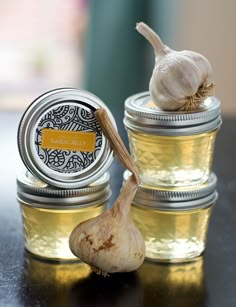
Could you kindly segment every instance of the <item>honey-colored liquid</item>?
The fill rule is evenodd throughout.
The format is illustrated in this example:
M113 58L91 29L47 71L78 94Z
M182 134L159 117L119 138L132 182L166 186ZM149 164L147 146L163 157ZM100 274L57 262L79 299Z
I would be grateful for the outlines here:
M205 286L204 265L202 257L200 257L195 261L189 262L187 263L169 264L145 262L137 272L145 292L145 306L166 306L181 307L185 306L192 307L199 307L204 305L206 291Z
M126 274L110 274L109 277L104 278L92 272L91 268L86 264L79 262L72 262L60 263L38 259L26 253L25 257L23 278L25 279L23 284L27 286L27 296L24 289L21 291L24 296L24 302L30 303L23 306L31 306L70 307L122 307L138 307L145 306L142 304L143 296L143 291L138 276L133 272ZM31 303L36 301L36 304Z
M77 304L77 296L80 289L76 289L76 284L80 283L89 278L91 271L90 267L87 265L78 261L74 262L60 262L45 261L35 257L27 253L25 254L24 271L24 284L28 285L27 298L23 300L25 302L28 297L29 306L51 306L59 307L80 306L80 300ZM31 302L37 302L34 304Z
M60 262L62 263L44 261L38 258L36 258L32 255L27 253L25 255L24 271L25 275L30 283L38 284L40 283L49 284L53 282L58 285L63 286L68 284L72 284L80 279L83 279L89 276L91 272L91 268L87 264L80 262Z
M151 186L185 186L203 183L207 180L211 169L214 147L215 138L217 130L202 134L187 136L163 136L139 133L128 130L128 133L130 149L133 160L138 169L140 177L142 183Z
M172 262L185 261L197 257L204 251L209 219L212 208L212 205L206 208L184 211L165 211L153 210L149 208L140 206L132 205L132 216L135 223L144 237L146 248L146 257L154 261L167 261Z
M24 230L25 248L35 255L54 260L73 260L77 259L71 252L69 246L69 236L75 226L83 221L101 214L105 208L105 204L97 204L99 205L80 208L63 210L59 209L46 209L29 206L21 202L21 207Z

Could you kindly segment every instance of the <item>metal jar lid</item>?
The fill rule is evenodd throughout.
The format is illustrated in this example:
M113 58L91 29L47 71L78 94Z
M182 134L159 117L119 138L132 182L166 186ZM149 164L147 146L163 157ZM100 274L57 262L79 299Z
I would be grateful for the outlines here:
M77 89L67 88L62 88L50 91L38 97L27 109L22 117L18 130L18 146L21 157L27 169L37 177L51 185L62 188L76 188L86 186L100 177L106 172L113 160L113 152L108 141L103 134L102 130L94 116L94 111L100 108L104 108L107 112L113 124L116 128L115 120L106 105L96 96L86 91Z
M220 101L214 96L209 97L202 102L199 109L196 111L164 111L157 107L152 101L149 92L143 92L129 97L125 102L125 109L124 122L125 126L131 130L152 134L176 136L185 135L198 134L218 128L221 124L220 107Z
M211 173L207 182L196 187L191 186L183 188L178 187L170 189L160 188L155 188L142 185L139 185L138 189L133 202L134 204L161 210L186 210L199 208L206 207L217 199L217 194L216 190L217 178L215 174ZM123 175L124 183L130 175L130 171L126 170Z
M28 171L22 171L17 178L17 194L18 200L25 203L30 206L35 207L45 208L62 209L69 209L76 206L83 207L91 206L92 205L101 204L108 200L111 195L111 191L109 181L110 177L108 171L98 180L85 187L76 189L59 189L54 187L47 184L35 177Z

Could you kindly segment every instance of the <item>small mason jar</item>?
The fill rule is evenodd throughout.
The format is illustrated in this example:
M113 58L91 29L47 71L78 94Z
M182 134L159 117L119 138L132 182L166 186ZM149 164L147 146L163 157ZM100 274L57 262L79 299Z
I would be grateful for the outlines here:
M203 183L208 179L211 169L214 152L214 145L217 132L221 124L220 107L220 101L215 97L210 97L205 100L197 111L186 111L176 112L164 111L155 106L150 97L148 92L143 92L130 97L125 102L125 110L124 123L127 130L131 155L138 169L141 183L152 186L164 186L168 187L196 185Z
M21 208L24 233L25 249L36 256L50 260L58 261L79 260L71 252L69 246L69 238L70 234L76 225L88 219L95 217L103 212L106 208L111 192L109 182L109 174L105 173L101 178L87 186L82 188L72 189L61 189L53 187L36 178L27 171L19 175L17 179L17 198Z
M132 204L131 211L132 217L136 225L144 237L146 248L146 258L153 261L176 262L183 262L195 259L202 254L205 248L208 225L213 206L217 198L216 185L216 176L212 173L209 178L208 181L194 189L190 187L182 188L176 188L171 190L163 189L154 189L140 185ZM129 172L124 172L124 180L128 180Z

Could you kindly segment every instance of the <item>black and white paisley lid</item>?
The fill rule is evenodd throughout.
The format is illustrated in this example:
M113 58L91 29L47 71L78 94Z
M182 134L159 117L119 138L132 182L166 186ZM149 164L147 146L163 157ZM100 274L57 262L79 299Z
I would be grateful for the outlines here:
M111 113L107 107L99 98L88 92L82 90L65 88L51 91L44 94L37 98L29 107L24 114L20 123L18 131L18 144L20 154L23 161L29 171L42 180L54 186L64 188L73 188L85 186L98 179L109 167L113 159L113 154L108 141L103 134L101 128L94 115L95 110L101 108L105 108L116 128L114 119ZM61 131L86 132L92 132L96 134L94 151L80 151L46 148L42 147L42 135L45 128Z

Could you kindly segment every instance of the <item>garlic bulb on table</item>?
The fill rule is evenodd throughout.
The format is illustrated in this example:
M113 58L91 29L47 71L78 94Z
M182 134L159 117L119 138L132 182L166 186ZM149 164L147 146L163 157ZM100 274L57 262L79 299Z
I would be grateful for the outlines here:
M114 206L109 210L97 217L86 221L78 225L71 234L70 239L70 246L71 250L81 261L85 262L103 273L127 272L135 270L140 267L140 266L144 260L145 252L144 243L140 233L130 218L129 211L129 205L136 191L136 186L134 176L123 188L123 193L122 191ZM125 194L129 198L127 199L123 198Z
M137 171L122 141L112 125L108 116L105 110L101 109L94 113L104 133L109 140L114 151L117 155L123 165L133 173L129 180L125 184L122 189L112 208L98 216L81 223L75 227L70 236L69 242L72 253L81 259L80 260L90 265L96 272L104 274L119 272L128 272L133 271L139 268L143 262L145 257L145 244L141 234L132 221L130 215L130 207L138 186L139 180L137 175Z
M200 103L210 95L215 84L211 83L212 69L211 65L207 59L201 54L191 51L186 50L180 51L175 51L164 45L158 35L149 27L145 23L141 22L136 25L137 31L145 37L150 43L153 46L155 54L155 65L149 86L150 94L155 104L162 109L171 111L178 110L191 111L199 108Z

